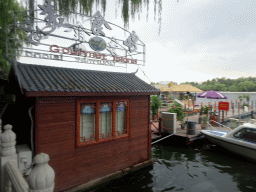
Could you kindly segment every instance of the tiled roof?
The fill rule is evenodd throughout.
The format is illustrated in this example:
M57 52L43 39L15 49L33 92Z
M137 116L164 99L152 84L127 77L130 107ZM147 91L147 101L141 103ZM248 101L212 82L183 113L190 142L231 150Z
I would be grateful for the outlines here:
M26 92L35 92L39 91L44 92L88 92L118 92L122 93L126 92L149 93L159 93L159 90L152 86L148 84L136 76L135 73L128 73L112 72L98 71L77 69L69 68L55 67L39 65L17 63L17 69L16 74L20 82L22 89Z

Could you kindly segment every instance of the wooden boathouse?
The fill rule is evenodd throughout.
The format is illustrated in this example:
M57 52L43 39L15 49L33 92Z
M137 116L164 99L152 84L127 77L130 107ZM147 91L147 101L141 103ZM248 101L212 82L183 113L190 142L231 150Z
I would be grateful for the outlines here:
M45 153L49 155L50 159L49 164L55 171L55 187L54 191L62 191L81 186L85 187L87 183L110 174L116 173L129 168L135 167L140 163L146 164L151 162L151 133L149 129L150 113L150 95L155 94L159 94L159 90L139 79L135 73L126 73L85 70L69 68L54 67L30 64L23 64L18 62L16 67L12 67L11 71L9 75L8 83L5 87L5 92L11 94L15 94L15 104L9 105L2 117L3 124L13 124L13 130L17 135L17 145L22 144L27 144L33 148L34 155L41 153Z

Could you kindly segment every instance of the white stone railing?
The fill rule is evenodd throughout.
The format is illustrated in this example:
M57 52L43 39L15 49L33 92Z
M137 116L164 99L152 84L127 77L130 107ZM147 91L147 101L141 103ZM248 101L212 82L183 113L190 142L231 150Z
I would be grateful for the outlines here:
M50 159L48 154L42 153L39 154L34 157L34 163L35 165L32 170L27 179L24 178L22 174L18 168L18 157L16 151L16 134L12 130L12 126L8 124L4 126L4 131L2 134L2 122L0 118L0 192L53 192L55 184L54 181L55 177L55 173L53 169L48 165Z
M17 162L13 161L8 161L5 165L6 175L8 176L6 177L5 192L7 192L12 191L12 185L14 189L13 191L21 192L28 192L29 190L29 186L27 182L23 177L19 169L18 170Z

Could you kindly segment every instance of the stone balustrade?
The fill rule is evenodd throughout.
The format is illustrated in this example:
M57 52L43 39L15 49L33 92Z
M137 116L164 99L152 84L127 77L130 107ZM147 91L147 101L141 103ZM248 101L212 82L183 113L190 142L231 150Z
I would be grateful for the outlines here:
M37 154L34 158L34 162L35 166L33 167L31 172L27 179L24 178L22 174L18 168L18 157L16 151L16 134L12 130L12 125L5 125L3 134L2 132L2 122L0 118L0 192L53 192L55 184L54 182L55 178L55 173L53 169L48 165L50 159L48 154L43 153Z

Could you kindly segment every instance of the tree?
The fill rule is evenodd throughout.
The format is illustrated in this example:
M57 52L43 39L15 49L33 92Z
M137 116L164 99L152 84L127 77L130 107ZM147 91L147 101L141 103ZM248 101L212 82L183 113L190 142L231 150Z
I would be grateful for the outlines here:
M228 89L230 92L234 92L238 91L237 88L237 86L236 85L232 85L231 86L230 85Z
M157 115L158 111L158 108L162 106L161 100L160 100L159 96L155 95L151 96L151 104L150 102L151 108L153 115Z
M15 0L8 0L4 1L0 1L0 9L1 10L0 15L0 64L1 72L0 76L5 79L6 79L11 66L7 64L6 60L4 59L3 54L5 52L6 46L6 35L5 30L8 24L14 23L14 12L20 12L26 10ZM26 33L22 30L16 30L19 39L26 39ZM14 27L10 26L7 30L8 36L10 38L14 38ZM10 40L10 45L13 49L17 50L17 48L21 48L23 45L19 42L16 43L16 47L14 47L14 40ZM20 15L16 16L16 20L21 22L25 18Z
M248 92L249 91L253 91L254 90L256 85L254 85L256 84L250 81L243 81L245 82L240 82L238 85L238 86L240 90L240 91L244 91Z
M7 29L7 32L9 38L14 38L14 29L12 26L8 28L7 28L7 24L14 23L14 12L19 12L24 11L24 8L15 0L6 0L0 2L0 11L1 9L0 16L0 78L7 79L8 74L11 67L11 65L7 64L6 60L4 59L3 54L5 52L6 46L6 36L5 29ZM13 95L7 95L4 93L3 86L0 86L0 103L12 103L13 101ZM22 44L18 42L16 43L16 47L13 45L15 45L14 40L10 40L10 46L15 50L22 47ZM16 33L19 39L24 39L27 37L26 36L25 32L21 30L17 30ZM17 21L23 21L23 17L22 16L18 16L17 18L16 16Z
M77 12L78 9L80 13L83 13L91 16L94 4L96 4L96 8L97 7L101 6L103 14L105 14L107 1L108 0L58 0L53 0L54 3L54 7L59 10L63 10L67 12L61 12L60 14L69 18L70 14L69 15L68 11L75 12ZM142 9L142 7L146 7L147 9L147 17L148 19L148 14L150 1L148 0L118 0L118 4L117 2L116 5L122 8L122 16L125 28L128 28L129 25L129 21L130 17L135 20L135 15L140 15L140 13ZM154 9L155 19L157 11L158 13L159 34L160 34L161 28L161 20L162 4L162 0L154 0ZM34 10L34 0L22 0L27 4L26 8L30 11ZM33 14L33 12L30 13Z

